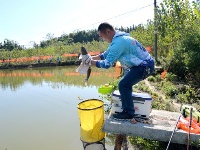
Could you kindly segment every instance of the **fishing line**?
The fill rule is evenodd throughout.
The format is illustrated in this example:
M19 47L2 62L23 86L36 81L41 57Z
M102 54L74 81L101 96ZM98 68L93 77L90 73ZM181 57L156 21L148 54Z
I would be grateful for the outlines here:
M78 30L89 27L89 26L93 26L102 22L108 21L119 17L122 16L135 12L136 12L143 9L148 7L154 4L150 4L145 6L144 6L140 8L135 9L128 12L126 12L122 14L120 14L116 16L102 20L92 24L87 25L83 27L76 29L77 30Z

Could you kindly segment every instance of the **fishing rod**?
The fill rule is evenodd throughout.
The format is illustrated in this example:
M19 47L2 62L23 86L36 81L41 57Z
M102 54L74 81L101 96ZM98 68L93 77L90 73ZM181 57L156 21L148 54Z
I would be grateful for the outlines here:
M189 150L190 138L191 125L192 121L192 115L193 107L190 107L190 117L189 126L188 135L187 146L187 150Z
M176 129L181 116L183 115L181 114L180 114L176 123L176 125L172 133L169 141L167 146L166 150L168 150L170 144L173 136Z

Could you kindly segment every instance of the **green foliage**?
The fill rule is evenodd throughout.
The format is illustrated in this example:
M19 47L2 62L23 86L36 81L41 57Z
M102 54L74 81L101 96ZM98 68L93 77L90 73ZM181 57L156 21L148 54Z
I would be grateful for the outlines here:
M196 101L196 94L195 89L191 87L188 85L179 85L178 88L178 95L176 97L177 100L182 103L195 103Z
M182 51L183 51L181 47L178 47L174 48L174 53L171 59L173 60L171 61L169 66L171 66L168 69L168 71L173 73L177 75L178 77L183 78L184 78L186 74L188 71L188 69L185 64L185 60L186 56L185 55Z
M151 91L148 86L147 87L143 81L139 82L138 84L134 85L133 89L134 91L137 90L145 92L150 93Z
M172 61L170 62L170 66L168 69L168 71L172 72L181 78L185 78L186 75L190 73L193 74L200 72L200 68L197 66L200 66L200 60L199 62L200 56L199 52L200 46L199 40L200 38L200 34L196 34L198 33L191 35L190 34L186 37L188 38L183 39L183 44L181 44L177 45L174 49L174 53L172 57Z
M199 39L200 38L199 33L200 28L198 24L199 24L200 20L199 15L199 9L197 9L197 5L195 4L191 6L188 0L182 0L184 1L176 0L164 0L158 8L158 15L157 13L158 23L159 39L158 43L159 51L158 49L160 60L161 58L161 64L165 59L165 67L178 76L184 78L187 73L190 72L194 73L199 71L199 60L199 55L198 51L200 46Z
M166 78L161 80L160 75L152 76L148 78L148 81L151 82L152 85L154 85L155 89L161 92L161 93L165 93L166 98L175 99L180 103L184 103L197 104L198 106L199 101L200 91L198 87L193 85L187 84L182 81L180 82L178 77L175 74L169 73L168 72ZM170 99L168 102L164 102L163 98L158 96L159 94L154 95L154 93L152 92L148 92L151 93L153 99L155 99L157 100L152 102L152 107L158 109L162 108L162 109L166 110L170 110ZM139 89L141 90L145 89L143 84L141 89L139 85ZM162 104L164 105L161 105Z
M152 82L156 82L156 80L154 76L150 76L149 78L148 76L148 81Z
M174 82L179 80L178 76L174 74L170 73L167 73L166 77L166 81L169 81Z
M131 33L130 33L132 37L133 37L139 41L140 41L141 44L145 46L143 47L152 46L153 46L154 36L153 31L154 29L153 22L149 20L148 21L146 25L141 24L135 27L135 30L131 31Z
M161 82L161 75L159 74L158 73L155 77L156 82Z
M55 36L49 33L46 35L46 39L48 40L41 41L39 45L40 47L45 48L50 46L61 45L65 45L63 46L70 45L74 45L74 43L88 43L94 41L92 40L99 41L100 41L99 37L97 33L97 30L90 30L88 31L79 31L72 33L71 32L68 36L68 34L64 34L57 38L53 37Z
M185 63L186 67L188 68L188 72L194 73L199 72L200 72L200 67L196 67L199 66L200 66L200 52L199 54L200 46L200 32L196 31L196 34L191 34L193 35L189 34L188 33L187 38L184 39L183 44L184 50L183 48L183 53L184 53L186 58Z
M132 145L137 149L142 150L164 150L164 148L161 148L161 146L162 142L156 141L154 141L150 140L137 137L129 137L129 140Z
M199 149L200 147L200 140L199 138L198 142L192 142L191 145Z
M7 39L5 39L3 43L0 43L0 51L4 50L13 51L11 50L16 49L21 50L22 48L22 46L18 45L19 44L15 41Z
M52 56L55 61L56 59L56 58L61 56L64 54L69 54L80 53L80 50L81 46L85 46L88 51L91 52L101 52L105 50L107 48L108 44L108 43L100 41L101 42L95 41L91 41L93 42L83 43L73 43L69 45L64 45L61 43L56 43L56 44L45 47L44 48L35 46L35 47L23 50L21 50L15 49L11 51L5 50L1 50L0 53L0 60L7 59L12 59L25 57L44 56ZM76 61L77 59L77 57L63 57L62 60L63 62L70 61ZM27 64L36 63L31 61L27 61L26 62L22 62L23 64ZM45 60L41 62L48 62L48 60ZM1 65L3 65L4 64L0 64ZM13 62L12 64L14 64Z
M172 109L170 101L167 101L162 98L163 97L156 95L158 96L152 96L153 99L152 104L152 109L161 110L171 111L174 109Z
M132 144L135 149L140 150L165 150L168 144L168 142L156 141L142 138L134 137L129 137L129 140L131 144ZM184 150L186 147L186 145L184 144L170 143L170 145L169 150ZM195 150L199 149L199 143L192 143L190 147L190 148Z
M161 82L162 88L161 86L162 91L166 94L167 97L173 97L178 94L178 92L176 88L171 82L167 81L165 82Z
M176 97L177 101L180 103L189 103L189 102L185 94L179 93Z

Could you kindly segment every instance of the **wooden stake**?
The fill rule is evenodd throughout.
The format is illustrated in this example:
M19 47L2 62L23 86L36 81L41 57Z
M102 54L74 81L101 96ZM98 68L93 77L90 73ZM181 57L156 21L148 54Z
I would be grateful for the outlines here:
M126 140L126 135L116 135L115 142L114 150L121 150L123 142L124 141Z

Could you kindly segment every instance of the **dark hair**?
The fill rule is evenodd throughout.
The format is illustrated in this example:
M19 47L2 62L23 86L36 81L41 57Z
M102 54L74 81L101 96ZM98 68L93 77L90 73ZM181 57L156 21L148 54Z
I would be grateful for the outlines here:
M101 23L98 28L98 31L105 31L107 29L114 30L113 26L106 22L102 23Z

